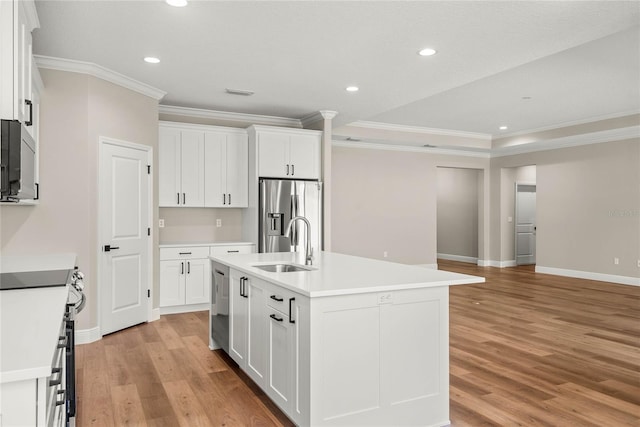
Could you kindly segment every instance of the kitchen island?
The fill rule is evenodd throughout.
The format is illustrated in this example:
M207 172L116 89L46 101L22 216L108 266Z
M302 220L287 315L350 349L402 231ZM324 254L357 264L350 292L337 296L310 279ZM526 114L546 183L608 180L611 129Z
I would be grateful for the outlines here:
M301 265L301 253L279 253L211 256L212 261L229 266L229 354L239 365L297 425L329 426L414 425L439 426L449 425L448 286L484 282L484 278L321 251L315 258L312 266ZM266 271L287 269L299 271Z

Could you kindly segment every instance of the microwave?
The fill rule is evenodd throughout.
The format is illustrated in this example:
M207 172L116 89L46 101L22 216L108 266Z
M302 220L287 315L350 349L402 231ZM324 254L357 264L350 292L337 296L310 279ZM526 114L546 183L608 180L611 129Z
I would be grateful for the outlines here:
M37 199L37 185L35 178L36 149L34 140L23 124L16 120L1 120L0 127L0 202L17 202L22 199Z

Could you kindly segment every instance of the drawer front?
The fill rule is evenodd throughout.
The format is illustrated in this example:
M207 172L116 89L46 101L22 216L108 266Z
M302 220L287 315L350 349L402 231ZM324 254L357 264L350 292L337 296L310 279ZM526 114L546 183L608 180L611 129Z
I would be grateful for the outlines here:
M289 308L290 300L295 299L297 295L296 293L287 290L276 286L270 286L266 289L267 301L268 306L288 316L289 314Z
M160 260L192 259L195 258L207 258L209 255L209 246L204 246L202 247L187 247L165 248L160 248Z
M226 245L222 246L210 246L210 255L220 255L236 253L245 254L253 253L254 245Z

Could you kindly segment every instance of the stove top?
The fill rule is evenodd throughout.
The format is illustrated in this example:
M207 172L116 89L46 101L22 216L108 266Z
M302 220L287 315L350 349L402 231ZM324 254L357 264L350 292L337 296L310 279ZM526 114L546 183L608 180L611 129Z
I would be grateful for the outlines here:
M8 290L32 288L50 287L55 286L64 286L69 283L73 270L71 269L63 269L61 270L35 271L6 273L0 273L0 290Z

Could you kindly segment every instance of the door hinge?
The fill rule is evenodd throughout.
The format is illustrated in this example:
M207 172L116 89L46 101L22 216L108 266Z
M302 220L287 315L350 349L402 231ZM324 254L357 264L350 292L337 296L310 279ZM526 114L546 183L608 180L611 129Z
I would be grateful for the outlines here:
M151 230L152 229L148 228L148 236L152 235L151 234Z
M148 298L152 297L151 296L151 293L149 288L147 294Z
M151 174L151 165L147 165L148 174Z

